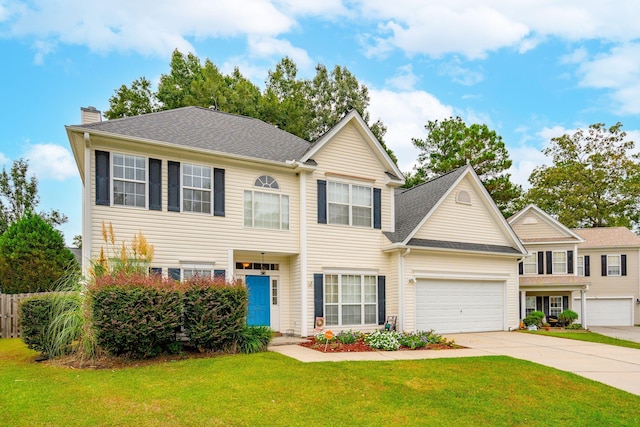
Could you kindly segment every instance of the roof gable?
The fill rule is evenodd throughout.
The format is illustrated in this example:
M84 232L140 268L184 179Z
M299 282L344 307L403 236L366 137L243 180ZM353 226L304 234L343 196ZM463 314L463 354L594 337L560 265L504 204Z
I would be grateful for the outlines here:
M317 153L325 148L346 126L352 123L369 146L381 165L384 171L391 174L390 179L398 181L404 181L403 174L387 153L360 115L356 110L352 110L332 128L309 147L300 160L302 162L306 162L312 159Z
M530 204L509 218L508 221L520 239L526 243L564 243L569 242L574 243L584 241L581 237L553 218L537 206Z
M67 127L68 130L117 136L135 140L141 140L175 145L189 148L241 157L283 162L300 159L311 145L309 142L260 120L199 107L185 107L181 108L119 119Z

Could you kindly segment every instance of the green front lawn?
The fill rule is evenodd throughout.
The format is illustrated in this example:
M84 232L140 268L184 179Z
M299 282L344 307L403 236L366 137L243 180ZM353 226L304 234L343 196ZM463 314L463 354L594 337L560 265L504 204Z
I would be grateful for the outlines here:
M640 349L640 343L610 337L593 332L585 331L553 331L540 330L536 331L523 331L529 333L570 339L589 342L599 343L629 348Z
M492 357L381 362L302 363L275 353L221 356L204 359L183 360L122 369L80 370L33 362L36 354L26 349L21 341L2 339L0 343L0 425L20 426L119 425L151 426L272 425L505 425L547 426L551 425L640 425L640 397L562 371L507 357Z

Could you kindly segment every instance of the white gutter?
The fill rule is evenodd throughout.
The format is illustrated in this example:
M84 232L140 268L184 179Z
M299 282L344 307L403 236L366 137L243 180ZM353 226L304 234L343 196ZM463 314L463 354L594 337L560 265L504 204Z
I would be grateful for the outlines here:
M299 207L300 236L299 241L300 263L301 319L301 328L300 333L302 337L306 337L308 334L307 316L308 318L308 288L307 283L308 279L307 268L307 218L306 220L307 210L306 180L307 174L305 171L300 171L300 200Z
M84 170L83 191L82 218L82 271L85 276L88 276L90 264L92 244L91 233L91 218L92 214L91 209L91 189L92 185L91 174L91 142L89 132L84 132Z
M405 328L405 284L406 280L405 275L405 265L404 260L405 256L411 252L411 248L406 248L403 254L398 252L399 256L398 259L399 267L398 265L399 275L399 306L400 328L400 332L404 332Z

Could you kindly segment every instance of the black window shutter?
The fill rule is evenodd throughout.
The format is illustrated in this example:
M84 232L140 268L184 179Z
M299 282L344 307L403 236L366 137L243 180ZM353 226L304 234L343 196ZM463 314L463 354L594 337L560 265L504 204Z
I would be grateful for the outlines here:
M537 260L538 274L544 274L544 253L542 252L537 252Z
M573 251L567 251L567 272L568 274L572 274L574 273L573 264Z
M381 229L381 189L377 188L373 188L373 220L375 229Z
M562 302L563 306L562 310L568 310L569 308L569 297L565 295L566 296L563 296Z
M624 253L622 256L621 254L621 274L622 276L626 276L627 274L627 257Z
M586 276L590 276L590 257L589 255L585 255L584 258L584 275Z
M523 275L524 273L523 265L523 261L520 261L518 265L519 271L519 275Z
M179 281L181 278L181 273L180 268L168 268L168 274L171 279Z
M550 305L550 301L549 296L544 296L543 299L544 308L543 313L544 311L545 316L548 316L549 315Z
M153 275L162 275L162 268L158 267L151 267L150 270L150 274Z
M225 169L214 168L214 216L225 216Z
M318 223L327 224L327 200L326 181L322 180L317 180L317 209Z
M536 297L536 311L543 311L543 299L541 296L537 296L539 297Z
M601 255L601 275L603 276L607 276L607 255Z
M214 270L214 279L226 280L226 270Z
M149 161L149 210L161 210L161 167L162 161L158 159L154 159L150 158Z
M168 210L171 211L180 212L180 162L168 161Z
M551 251L547 251L546 254L546 274L553 274L553 268L552 253Z
M96 205L110 205L110 156L109 152L95 150L96 186Z
M314 317L324 317L323 287L323 273L314 273Z
M386 276L378 276L378 299L377 303L378 307L378 324L381 325L385 324L386 318Z

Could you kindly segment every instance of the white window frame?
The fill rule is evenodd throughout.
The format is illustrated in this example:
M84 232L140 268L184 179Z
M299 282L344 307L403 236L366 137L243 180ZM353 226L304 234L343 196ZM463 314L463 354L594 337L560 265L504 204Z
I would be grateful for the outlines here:
M568 257L567 251L553 251L552 254L552 274L567 274L567 255ZM556 267L560 265L560 261L556 261L556 254L560 255L563 254L564 256L564 260L562 263L563 266L562 269Z
M526 316L530 315L533 311L536 311L537 307L537 301L536 296L526 296L525 305L525 310Z
M530 275L537 274L538 272L537 256L537 252L533 252L525 257L524 256L523 263L523 274L526 275ZM528 271L528 267L531 268L529 267L533 266L533 270L532 271Z
M563 309L563 297L561 296L549 296L549 315L557 317L562 313ZM558 300L559 302L559 307L558 304Z
M244 190L243 196L244 214L244 226L247 227L271 230L279 230L286 231L290 230L290 199L289 195L279 193L273 191L251 190ZM277 196L279 209L279 220L278 227L268 227L255 225L256 221L256 194L260 194L272 196ZM246 203L250 203L250 210L249 210ZM250 194L250 199L246 198Z
M181 280L183 281L188 278L193 276L197 273L202 277L212 278L214 275L214 264L181 264L181 268L180 270L181 276ZM191 272L188 275L187 272Z
M111 194L112 206L121 206L131 208L146 209L148 206L148 158L143 156L125 153L112 152L111 155L110 176ZM144 203L141 207L136 204L131 205L126 203L127 197L127 193L123 189L123 203L116 203L116 190L115 181L122 182L126 187L126 183L131 183L135 185L144 185L143 198L144 196ZM124 164L122 166L123 170L123 174L127 175L124 171L127 169L126 162L126 158L134 158L134 171L139 169L135 164L137 159L144 159L144 180L133 179L129 179L124 176L122 177L116 177L115 171L117 166L115 160L117 156L122 156ZM134 200L136 193L134 193Z
M607 276L621 276L622 270L621 254L615 254L613 255L607 255ZM613 259L617 260L617 264L612 264L611 261ZM613 267L617 268L617 272L611 270L612 266Z
M181 211L199 214L211 215L213 210L214 198L213 190L214 184L213 168L210 166L193 163L181 163L180 167L181 169L180 174L181 182L180 180L181 188ZM209 211L194 211L193 209L189 210L185 209L185 190L198 191L205 193L209 192ZM210 186L208 189L204 187L198 187L191 185L189 186L185 185L185 167L198 168L201 170L209 169L209 174ZM196 177L192 172L189 176ZM203 179L201 175L199 179Z
M364 228L373 228L374 216L373 186L372 186L335 181L327 181L327 224L336 225L340 225ZM331 208L332 205L337 206L348 206L348 223L332 221ZM348 202L331 201L331 192L332 186L337 186L335 185L348 186ZM367 189L369 190L369 195L370 205L362 205L356 204L353 200L353 187L357 187ZM369 209L370 213L370 223L367 225L354 224L354 208Z
M378 290L377 288L378 278L377 274L342 272L340 273L325 273L323 283L323 298L325 317L325 324L328 326L365 326L378 324ZM352 277L360 277L360 302L344 301L345 293L342 286L348 286L348 283L342 284ZM344 307L345 308L351 306L360 306L360 323L347 323L343 322ZM327 292L328 281L334 282L333 278L337 278L337 283L330 284L337 287L337 295L332 293L333 298L328 302L329 298ZM335 315L328 316L328 308L337 308L337 321L332 320ZM374 321L367 322L367 309L372 310L375 317ZM374 290L373 295L367 292L368 286Z
M584 263L584 255L578 255L577 257L577 261L576 270L577 276L585 276Z
M276 306L278 306L278 299L279 295L278 291L279 289L278 282L278 278L272 278L271 281L271 305Z

